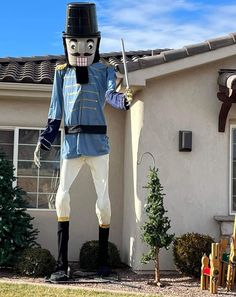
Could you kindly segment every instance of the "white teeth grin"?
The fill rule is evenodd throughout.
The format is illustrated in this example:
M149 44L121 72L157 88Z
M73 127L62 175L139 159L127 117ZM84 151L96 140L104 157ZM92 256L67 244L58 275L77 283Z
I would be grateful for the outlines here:
M77 57L77 66L88 66L88 58L86 57Z

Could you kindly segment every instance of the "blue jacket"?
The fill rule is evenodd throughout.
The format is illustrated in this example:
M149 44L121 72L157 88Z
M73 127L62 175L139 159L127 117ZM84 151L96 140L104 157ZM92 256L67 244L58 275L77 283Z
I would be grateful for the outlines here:
M88 66L89 83L81 85L76 83L76 73L75 68L61 65L55 69L55 73L51 101L48 116L48 125L39 137L40 147L45 150L50 150L53 142L58 132L62 118L64 117L64 126L85 125L106 125L104 113L104 109L106 102L118 109L129 109L126 106L126 100L124 94L116 92L116 76L114 68L110 67L98 62ZM76 134L65 134L62 150L62 158L74 158L82 155L89 156L97 156L109 153L109 146L107 134L93 134L80 133Z

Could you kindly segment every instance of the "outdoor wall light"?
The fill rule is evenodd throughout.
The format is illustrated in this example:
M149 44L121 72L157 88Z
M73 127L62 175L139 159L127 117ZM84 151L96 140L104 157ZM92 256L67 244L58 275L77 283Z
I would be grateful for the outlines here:
M192 151L192 131L179 131L179 151L184 152L188 152Z

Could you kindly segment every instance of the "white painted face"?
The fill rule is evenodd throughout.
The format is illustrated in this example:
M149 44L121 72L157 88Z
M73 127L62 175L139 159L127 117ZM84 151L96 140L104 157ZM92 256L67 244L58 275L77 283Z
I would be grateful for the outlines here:
M68 55L69 64L72 66L88 66L92 64L94 59L97 46L98 38L65 38Z

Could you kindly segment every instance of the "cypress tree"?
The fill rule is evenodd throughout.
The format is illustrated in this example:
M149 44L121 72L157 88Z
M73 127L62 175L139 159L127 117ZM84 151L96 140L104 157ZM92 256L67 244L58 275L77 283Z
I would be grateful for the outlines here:
M154 260L155 266L155 277L154 284L161 285L160 279L159 258L159 252L162 247L168 249L174 238L174 234L168 234L167 232L170 228L170 220L165 215L166 211L163 204L163 199L165 195L163 192L163 188L158 177L158 169L154 167L152 169L150 166L147 185L143 188L148 188L148 194L145 206L145 211L147 215L147 220L142 227L142 233L141 238L150 248L148 253L143 255L141 261L143 263L147 263Z
M5 154L0 150L0 267L12 267L19 258L24 249L29 247L38 246L35 240L36 240L38 234L38 230L34 228L30 221L34 219L26 212L27 203L23 197L27 194L18 186L14 187L13 183L16 179L12 162L6 159Z

